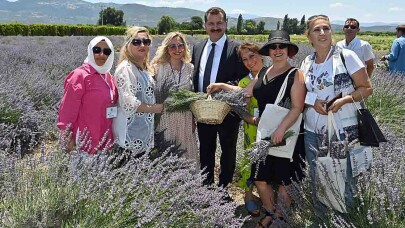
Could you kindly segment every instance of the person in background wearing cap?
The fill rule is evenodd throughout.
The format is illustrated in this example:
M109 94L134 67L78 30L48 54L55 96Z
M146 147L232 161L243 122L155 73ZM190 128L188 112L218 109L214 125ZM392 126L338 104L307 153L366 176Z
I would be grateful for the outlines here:
M270 35L268 41L259 51L260 55L268 56L272 59L273 65L267 69L267 71L259 76L253 88L253 96L258 100L259 116L260 118L267 104L273 104L275 101L285 79L288 77L287 85L284 96L279 105L290 110L271 136L272 143L275 145L281 143L287 130L294 124L304 108L304 100L306 92L303 73L298 69L292 67L288 61L288 58L293 58L299 49L297 45L290 42L290 36L286 31L280 30L273 30ZM299 134L293 154L293 161L287 158L283 158L267 155L264 162L262 161L252 165L252 177L257 188L266 213L265 217L259 222L259 227L269 227L270 224L275 227L282 227L286 224L283 218L291 203L291 198L287 191L287 187L293 180L298 181L302 179L303 175L301 167L304 167L302 159L305 155L303 134ZM273 190L273 186L277 186L277 195Z
M343 31L345 35L345 40L337 42L336 46L343 48L349 49L355 52L365 66L369 77L371 77L372 73L374 69L374 60L375 56L372 49L371 45L367 42L356 37L360 29L358 20L352 18L348 18L345 23L343 27Z
M91 40L88 46L88 56L84 61L83 65L77 68L68 75L64 83L64 94L58 112L58 121L57 125L61 132L62 137L68 137L70 133L72 138L68 138L67 152L71 151L75 145L80 147L79 149L90 154L94 154L102 150L110 148L114 141L112 129L112 121L117 115L117 109L116 105L118 96L115 81L113 77L110 73L114 59L114 50L113 45L108 38L102 36L98 36Z
M316 194L316 163L319 153L323 136L327 132L328 112L333 112L341 140L347 138L349 143L358 138L358 129L357 110L353 102L357 102L362 100L372 94L372 89L370 80L363 64L357 55L353 51L334 46L332 42L332 37L331 24L328 17L324 15L317 15L308 18L306 35L311 45L314 47L315 51L304 59L301 65L301 69L305 76L305 83L307 90L307 94L305 100L306 108L304 112L305 144L306 156L312 181L313 192ZM345 201L346 205L351 206L353 202L352 183L353 180L350 160L350 156L347 156L347 168L345 190ZM326 105L330 100L332 102L328 108ZM315 194L314 200L318 199ZM341 93L342 97L337 96ZM338 98L333 101L334 97Z
M381 60L382 61L388 60L389 66L389 70L390 72L394 72L405 73L405 25L401 25L397 26L396 31L397 39L394 40L391 49L391 53L382 57Z

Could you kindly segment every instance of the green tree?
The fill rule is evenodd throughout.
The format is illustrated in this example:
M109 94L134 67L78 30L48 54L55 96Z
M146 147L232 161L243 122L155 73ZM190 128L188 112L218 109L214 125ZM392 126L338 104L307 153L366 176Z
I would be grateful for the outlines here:
M158 26L158 34L166 34L172 31L176 26L176 21L170 16L162 16L158 23L157 28Z
M247 34L251 35L256 34L256 21L250 19L245 21L245 26L244 26L247 32Z
M277 21L277 28L275 29L280 30L280 21Z
M201 17L197 16L193 16L192 18L191 16L191 23L190 21L191 27L192 30L196 30L203 29L203 19Z
M301 19L299 27L300 29L300 34L304 34L306 29L306 22L305 15L303 15L303 17Z
M282 29L283 30L288 31L286 32L290 33L290 20L288 16L288 14L286 14L283 20Z
M265 22L263 21L259 21L259 22L256 27L256 34L263 34L265 29Z
M109 7L100 11L99 16L98 25L108 25L121 26L125 26L127 22L123 21L124 13L122 10L118 10L112 7Z
M236 28L237 34L241 34L243 29L243 21L242 14L239 14L237 22L237 26Z
M234 26L232 26L228 29L227 34L239 34L237 32L237 28Z
M192 30L192 22L183 22L179 24L178 23L176 27L180 30Z

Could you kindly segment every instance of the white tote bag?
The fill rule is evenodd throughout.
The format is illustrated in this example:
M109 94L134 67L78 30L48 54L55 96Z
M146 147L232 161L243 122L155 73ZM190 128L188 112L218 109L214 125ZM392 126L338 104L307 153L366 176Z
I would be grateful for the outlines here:
M274 104L267 104L261 116L258 126L257 133L256 142L259 142L260 140L271 136L288 113L290 110L285 108L278 105L284 96L289 76L296 68L294 68L289 71L281 87L275 102ZM291 130L294 132L294 135L286 139L286 146L271 147L268 152L268 154L273 156L285 158L292 160L292 158L295 147L298 137L301 123L302 119L302 112L298 117L294 124L286 131Z
M316 170L320 185L321 185L321 191L318 192L318 197L319 201L329 207L338 211L342 213L346 213L345 198L344 199L347 162L346 158L342 159L332 158L330 155L330 148L326 157L318 157L317 160ZM335 119L331 110L328 114L328 129L329 147L331 144L331 139L336 131L336 137L341 141L340 136L337 129Z
M368 146L363 146L358 142L357 141L350 149L350 154L349 152L352 170L352 176L355 177L362 173L366 172L371 166L373 162L373 156L372 147Z

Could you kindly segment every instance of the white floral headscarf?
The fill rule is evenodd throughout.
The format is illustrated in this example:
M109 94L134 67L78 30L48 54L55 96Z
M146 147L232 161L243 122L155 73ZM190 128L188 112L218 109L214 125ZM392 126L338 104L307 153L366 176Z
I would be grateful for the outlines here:
M113 65L114 59L114 48L112 43L107 37L101 36L97 36L91 40L88 46L88 55L84 62L90 64L98 73L103 74L104 74L110 71ZM108 57L104 65L102 66L98 66L95 61L93 52L92 48L98 43L103 40L104 40L112 51L110 55Z

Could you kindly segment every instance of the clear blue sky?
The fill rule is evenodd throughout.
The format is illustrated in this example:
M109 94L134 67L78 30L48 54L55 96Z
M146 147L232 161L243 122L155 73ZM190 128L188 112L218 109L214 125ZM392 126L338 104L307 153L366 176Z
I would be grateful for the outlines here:
M334 1L322 0L305 1L305 0L240 0L152 0L84 0L90 2L112 2L121 4L128 3L136 3L151 6L157 6L180 7L190 8L204 11L212 6L218 6L222 8L228 13L234 13L251 14L261 16L268 16L272 17L283 18L286 13L291 17L300 19L305 13L306 17L316 14L324 14L329 16L332 21L343 20L349 17L357 18L360 22L384 22L405 23L405 0L338 0Z

